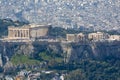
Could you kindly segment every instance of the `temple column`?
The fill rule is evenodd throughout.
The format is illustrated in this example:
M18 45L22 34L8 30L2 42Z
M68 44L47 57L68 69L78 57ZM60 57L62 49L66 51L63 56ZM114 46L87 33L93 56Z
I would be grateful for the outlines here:
M25 34L25 30L23 30L24 34L24 39L26 37Z
M19 38L21 38L21 30L19 30Z
M17 36L17 30L14 31L15 35L15 39Z
M14 37L16 37L16 30L14 30Z
M25 30L23 30L23 37L25 37Z
M23 29L22 32L22 36L24 39L24 34L25 34Z
M30 34L28 29L28 37L29 39L29 34Z
M22 39L24 36L24 32L25 31L21 30L22 34Z
M25 30L25 37L27 37L27 30Z
M24 38L24 30L21 30L21 37Z
M18 37L20 37L20 34L19 33L20 33L18 29L17 33L18 32Z
M16 30L14 30L13 32L14 34L15 39L16 37Z
M23 36L23 30L21 30L21 39Z
M18 37L18 30L16 30L16 37Z
M22 39L22 30L20 30L20 36Z
M29 30L26 30L26 37L29 37Z
M24 37L26 37L26 30L24 30Z
M15 32L16 31L12 30L12 35L13 39L15 36Z
M27 37L29 37L29 31L27 29Z
M24 30L21 30L21 36L23 39L24 35Z

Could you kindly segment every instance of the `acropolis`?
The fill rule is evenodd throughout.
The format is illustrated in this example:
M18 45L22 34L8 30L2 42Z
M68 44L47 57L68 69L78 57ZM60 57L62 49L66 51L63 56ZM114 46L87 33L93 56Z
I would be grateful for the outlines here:
M18 26L20 27L10 26L8 28L8 36L1 39L0 40L7 42L24 42L35 41L39 41L43 42L41 41L52 42L62 42L60 41L65 42L63 41L70 42L78 42L87 40L88 41L107 41L105 40L109 41L113 41L115 40L120 41L120 35L111 35L107 33L103 32L96 32L85 34L81 32L81 33L70 34L66 34L66 39L59 40L61 39L54 37L50 35L49 34L51 26L52 25L45 25L31 24L27 24L29 25Z

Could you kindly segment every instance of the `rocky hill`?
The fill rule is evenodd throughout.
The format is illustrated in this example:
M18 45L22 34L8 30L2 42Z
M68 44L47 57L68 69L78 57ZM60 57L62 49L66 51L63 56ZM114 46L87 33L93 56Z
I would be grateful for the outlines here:
M24 68L32 68L37 67L41 68L43 62L47 62L47 66L55 66L59 64L62 64L63 62L70 63L74 61L75 62L79 62L83 59L88 59L99 60L97 61L112 59L116 60L120 60L120 42L106 42L88 43L84 44L80 43L71 43L67 44L63 43L54 43L42 42L24 43L16 43L0 42L0 66L6 71L10 71L7 69L15 67L14 68L14 69L17 68L19 69ZM44 66L45 68L45 65Z
M61 0L1 0L0 3L0 18L10 18L14 20L28 21L32 23L41 23L43 24L50 23L54 26L57 26L67 28L67 27L72 28L82 27L89 28L97 30L118 30L120 27L120 1L118 0L63 0L65 1Z

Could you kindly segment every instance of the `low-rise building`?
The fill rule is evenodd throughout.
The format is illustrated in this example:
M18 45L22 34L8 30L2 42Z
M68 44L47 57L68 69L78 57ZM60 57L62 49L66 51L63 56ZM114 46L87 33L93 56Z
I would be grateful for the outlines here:
M66 36L66 40L69 41L74 42L76 40L77 36L76 34L67 34Z
M104 40L109 38L109 34L102 32L95 32L97 33L92 33L88 34L88 39L91 40L96 40L96 41L100 40Z
M66 36L66 40L69 41L73 42L80 41L84 40L85 39L85 35L82 33L78 33L80 34L67 34Z
M120 41L120 35L111 35L109 38L109 40L116 40Z

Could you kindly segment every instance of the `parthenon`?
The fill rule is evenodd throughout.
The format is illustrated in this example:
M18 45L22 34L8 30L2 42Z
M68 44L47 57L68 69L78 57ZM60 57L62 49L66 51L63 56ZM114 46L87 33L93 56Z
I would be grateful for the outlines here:
M29 25L25 25L21 27L16 27L12 26L8 28L8 39L27 39L34 38L38 38L42 36L47 36L48 30L50 25L35 25L31 24Z
M25 28L22 29L18 28L10 27L8 31L9 31L8 36L9 39L17 39L18 38L19 39L24 38L29 39L30 35L29 34L29 29L23 29Z

